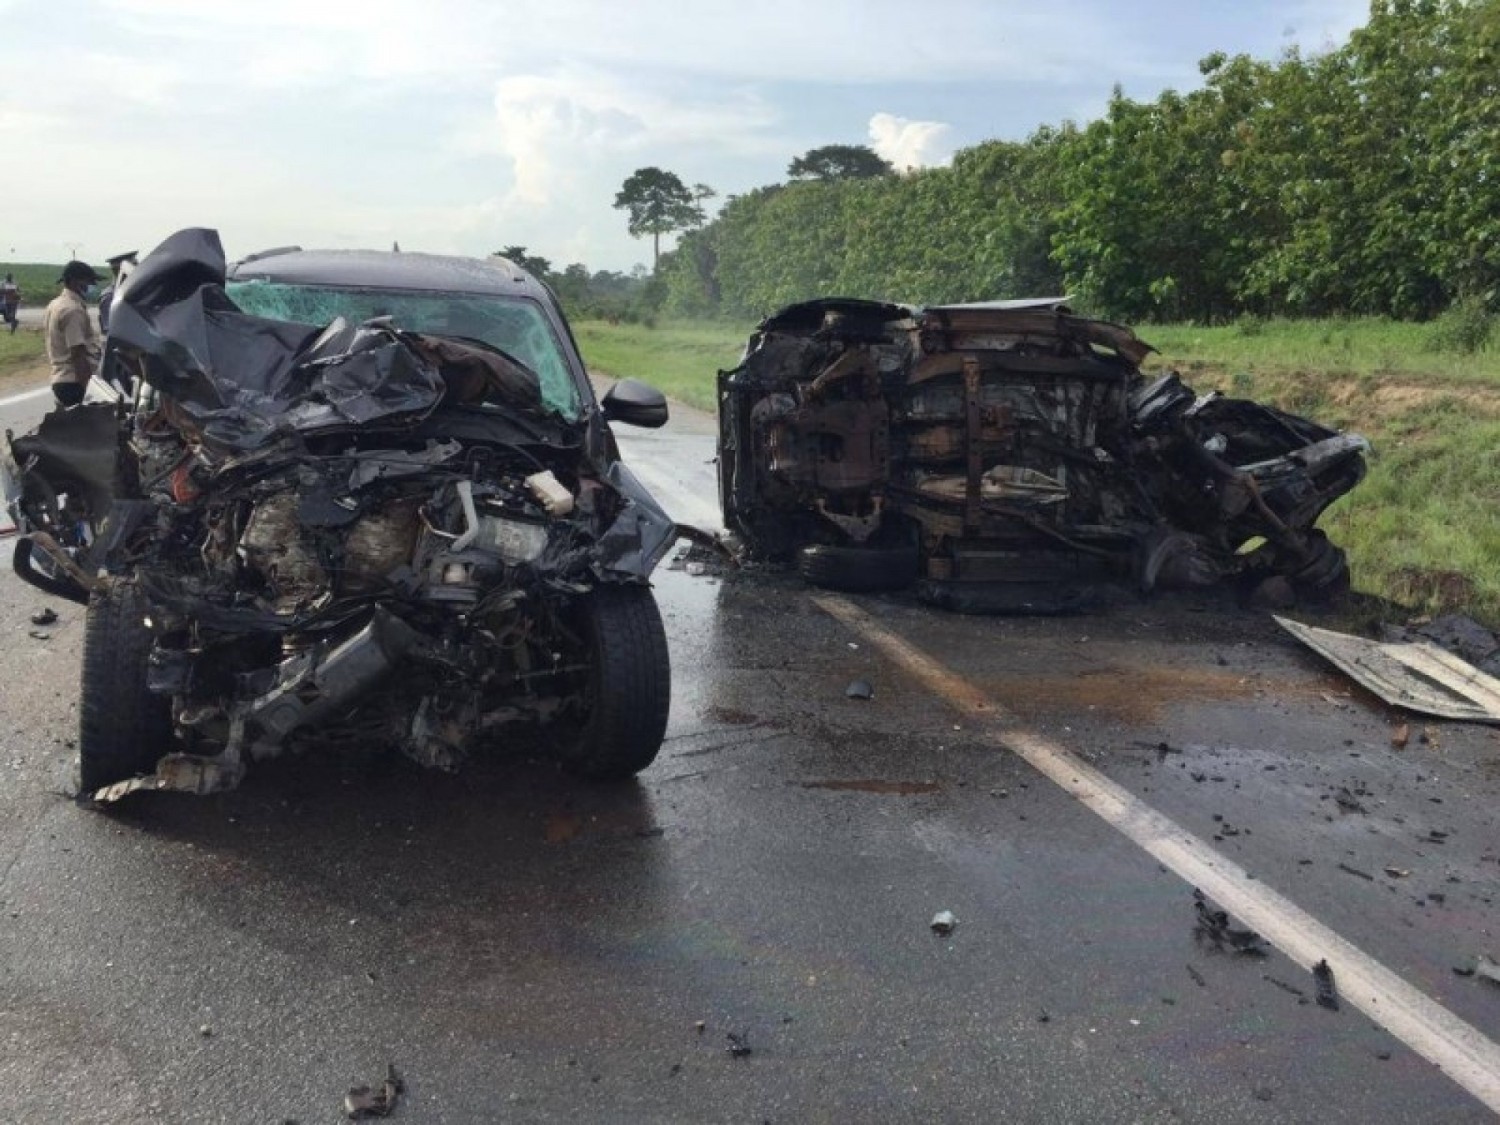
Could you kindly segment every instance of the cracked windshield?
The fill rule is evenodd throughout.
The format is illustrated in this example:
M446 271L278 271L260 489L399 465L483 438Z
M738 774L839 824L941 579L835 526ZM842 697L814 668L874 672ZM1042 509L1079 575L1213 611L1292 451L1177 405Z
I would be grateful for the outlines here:
M465 337L481 341L519 360L539 376L544 406L568 419L577 418L580 407L577 391L556 336L541 309L532 302L491 296L367 290L251 281L228 283L226 293L245 312L264 317L321 326L340 316L353 325L377 318L390 317L394 326L405 331Z

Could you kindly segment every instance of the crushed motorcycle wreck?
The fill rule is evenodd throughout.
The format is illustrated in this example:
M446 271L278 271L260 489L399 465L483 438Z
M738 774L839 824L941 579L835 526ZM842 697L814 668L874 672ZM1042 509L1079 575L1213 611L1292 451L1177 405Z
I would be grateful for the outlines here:
M764 321L752 336L739 367L719 375L719 482L725 524L752 559L793 566L812 584L847 590L914 589L925 601L964 612L1060 612L1089 606L1103 589L1208 587L1229 581L1285 598L1326 599L1348 588L1346 555L1315 524L1323 510L1362 480L1367 441L1265 405L1191 390L1174 372L1149 381L1139 368L1151 348L1125 327L1073 315L1061 299L915 308L850 299L822 299L789 307Z
M566 323L549 291L511 263L394 253L274 251L227 267L216 232L186 229L166 241L130 275L114 303L108 350L140 377L134 403L92 403L48 415L35 433L10 439L21 529L14 569L36 586L87 605L80 701L80 795L106 801L143 788L209 792L235 786L251 762L288 750L394 745L424 765L453 769L467 754L504 746L507 732L539 724L563 769L590 779L624 779L651 764L662 742L670 696L667 644L648 576L676 539L676 527L620 460L608 422L661 426L666 399L641 383L623 383L596 402Z

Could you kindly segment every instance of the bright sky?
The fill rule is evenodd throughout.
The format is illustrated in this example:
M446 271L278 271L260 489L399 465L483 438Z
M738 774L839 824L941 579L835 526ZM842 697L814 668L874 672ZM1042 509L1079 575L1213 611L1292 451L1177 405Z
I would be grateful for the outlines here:
M1197 60L1216 49L1272 58L1291 44L1313 52L1337 45L1367 17L1368 0L905 0L239 0L0 0L0 258L57 262L72 249L93 262L128 248L147 249L183 225L217 226L232 257L275 245L388 248L482 255L513 243L562 264L625 270L650 259L650 242L630 239L613 195L633 169L654 164L726 195L781 181L792 157L829 143L867 143L900 167L943 164L955 150L993 138L1020 139L1039 124L1097 117L1117 81L1136 99L1198 85Z

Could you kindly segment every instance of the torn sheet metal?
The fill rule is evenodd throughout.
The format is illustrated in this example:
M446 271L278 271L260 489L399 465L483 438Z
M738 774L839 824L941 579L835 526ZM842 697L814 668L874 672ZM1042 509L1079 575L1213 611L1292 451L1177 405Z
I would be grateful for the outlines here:
M478 401L488 398L516 410L541 414L543 405L538 376L513 358L463 339L429 337L403 332L385 320L352 325L338 318L324 328L255 316L242 312L225 293L226 260L216 231L190 228L168 237L132 274L112 309L110 344L160 393L171 396L180 412L210 444L226 450L253 450L291 431L307 433L430 414L442 401Z
M808 581L837 588L915 588L918 598L965 612L1057 612L1053 607L1083 608L1107 585L1194 589L1232 580L1250 591L1267 582L1311 602L1336 597L1349 586L1345 554L1315 525L1324 508L1361 481L1368 442L1263 404L1193 391L1174 373L1150 380L1139 365L1152 349L1125 327L1075 316L1058 300L917 308L838 298L796 304L765 320L750 338L739 367L720 373L718 472L725 523L752 560L796 566ZM880 554L917 548L917 565L882 566Z
M1390 705L1442 718L1500 725L1500 682L1447 651L1426 642L1383 643L1299 623L1276 615L1276 623Z
M501 728L555 723L553 744L565 769L601 779L640 771L653 759L669 709L669 657L647 578L678 537L677 526L619 458L585 382L572 412L549 407L527 362L529 311L501 341L404 331L395 312L352 325L338 315L325 328L247 315L226 295L224 255L216 232L187 229L145 257L115 301L110 343L148 388L130 408L86 405L49 414L35 433L7 440L15 468L4 489L24 521L13 564L20 577L49 594L89 606L91 643L117 660L84 656L81 691L105 715L136 708L148 723L84 723L77 747L89 779L82 800L105 804L146 790L206 794L232 788L255 762L285 751L395 748L428 767L454 768L469 751L488 752ZM626 728L595 720L615 671L638 660L651 669L650 684L630 680L649 719ZM429 295L528 310L548 294L509 297L515 271L497 267L501 290ZM403 294L425 276L394 254L384 264L385 293ZM362 275L324 275L321 300L371 292ZM550 360L564 374L584 369L564 331Z

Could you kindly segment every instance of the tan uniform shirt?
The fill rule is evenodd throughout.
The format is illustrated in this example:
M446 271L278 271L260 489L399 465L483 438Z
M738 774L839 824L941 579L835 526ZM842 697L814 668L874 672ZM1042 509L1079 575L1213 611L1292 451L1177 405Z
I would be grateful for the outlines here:
M86 349L92 365L97 366L101 351L99 336L90 318L87 307L81 296L73 290L65 288L46 308L43 319L43 332L46 342L47 355L52 371L52 383L78 383L87 381L79 377L73 366L71 352L74 347L82 346Z

